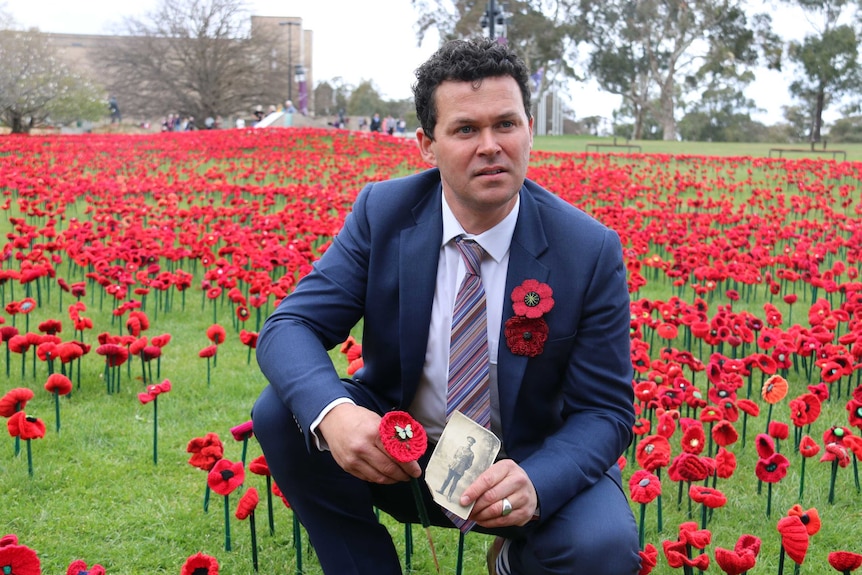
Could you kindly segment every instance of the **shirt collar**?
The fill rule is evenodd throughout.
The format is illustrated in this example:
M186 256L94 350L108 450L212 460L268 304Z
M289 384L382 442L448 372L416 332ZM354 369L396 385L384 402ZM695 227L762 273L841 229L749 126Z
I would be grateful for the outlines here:
M452 212L443 194L441 194L443 223L443 231L441 247L460 235L475 240L496 262L500 263L509 250L519 212L520 202L520 192L513 208L504 219L493 227L478 235L473 236L465 231Z

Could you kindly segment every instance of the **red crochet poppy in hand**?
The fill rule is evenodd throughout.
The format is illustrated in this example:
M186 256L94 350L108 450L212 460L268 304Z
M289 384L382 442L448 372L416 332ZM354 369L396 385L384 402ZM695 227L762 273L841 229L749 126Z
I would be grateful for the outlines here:
M223 445L217 433L209 432L204 437L194 438L187 445L187 452L192 454L189 460L190 465L206 471L210 471L218 460L222 459L224 450Z
M219 495L228 495L232 492L244 482L244 467L242 461L234 463L226 459L220 459L213 467L208 474L207 481L210 488Z
M15 575L41 575L41 570L40 561L35 551L23 545L17 544L17 538L7 540L10 542L0 545L0 573L9 573Z
M66 575L105 575L106 573L104 567L99 564L94 565L88 569L85 561L79 559L72 562L67 569Z
M252 513L253 513L259 502L259 497L257 489L251 486L242 496L239 501L235 515L238 520L244 520Z
M837 551L828 553L828 563L836 570L846 574L858 569L862 564L862 554L845 551Z
M0 416L8 418L16 412L24 409L28 401L34 397L33 391L27 388L13 388L0 398Z
M513 316L506 321L504 332L508 346L513 354L534 357L542 353L548 334L548 327L543 318L530 318L519 316Z
M416 460L423 455L427 447L427 435L423 426L406 412L402 411L390 411L383 416L379 425L379 434L384 447L389 455L397 461L404 463Z
M534 279L526 279L521 285L514 288L511 295L514 311L516 315L531 318L540 318L554 307L553 291L548 284L539 282Z
M219 571L219 565L216 558L202 553L198 553L189 557L182 567L180 575L218 575Z
M7 427L9 432L12 437L18 437L23 440L38 439L44 437L46 431L46 427L43 421L35 417L27 416L24 411L19 411L10 416L7 422Z

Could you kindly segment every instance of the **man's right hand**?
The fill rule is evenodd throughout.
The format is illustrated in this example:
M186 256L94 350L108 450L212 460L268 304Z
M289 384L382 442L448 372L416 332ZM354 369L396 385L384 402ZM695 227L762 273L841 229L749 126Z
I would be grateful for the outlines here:
M365 481L382 484L402 482L421 475L421 468L417 462L399 463L388 455L379 436L379 426L381 418L377 413L351 403L344 403L336 406L324 416L317 429L329 448L335 461L347 472Z

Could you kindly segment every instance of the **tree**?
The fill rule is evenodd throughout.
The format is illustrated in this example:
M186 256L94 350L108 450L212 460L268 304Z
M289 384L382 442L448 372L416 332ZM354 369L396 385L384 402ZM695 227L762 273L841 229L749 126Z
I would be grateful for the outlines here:
M347 107L347 113L352 116L357 115L369 116L375 113L385 114L387 105L371 80L363 80L351 93L348 98Z
M105 116L108 110L104 92L85 78L70 71L63 63L45 35L36 30L22 30L7 29L0 32L0 60L3 64L0 68L0 121L11 128L12 133L28 133L31 129L50 123L64 123L79 120L95 120Z
M816 33L806 35L802 42L793 41L789 43L788 58L797 65L802 73L790 84L790 91L809 111L809 140L813 142L820 141L823 123L822 114L829 104L847 95L854 95L862 86L862 66L859 61L858 42L859 36L858 19L849 17L854 8L858 8L856 2L849 0L783 0L787 3L796 5L804 9L809 15L808 21L817 29ZM841 23L843 19L849 23Z
M755 15L749 20L741 0L707 0L696 2L681 0L611 0L600 2L580 0L581 29L589 31L589 43L592 48L589 58L589 69L604 90L623 96L635 114L635 127L640 126L647 105L661 126L664 140L676 138L676 106L688 94L699 91L717 75L733 78L741 84L751 79L741 71L755 65L762 55L768 57L768 65L774 65L774 54L777 37L769 28L770 18L764 14Z
M276 44L276 30L259 29L252 34L249 15L242 0L161 0L161 4L152 12L141 18L125 18L124 31L130 37L114 53L106 55L106 65L112 69L115 82L109 87L127 107L139 113L156 115L171 111L200 118L224 116L246 113L256 105L280 103L287 90L287 76L273 71L288 69Z

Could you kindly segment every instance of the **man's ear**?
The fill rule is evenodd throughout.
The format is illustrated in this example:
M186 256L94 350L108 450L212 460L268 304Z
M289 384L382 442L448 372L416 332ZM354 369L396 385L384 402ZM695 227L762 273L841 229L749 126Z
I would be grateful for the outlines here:
M434 151L434 142L432 138L427 135L420 126L416 131L416 136L420 152L421 155L424 161L433 166L436 166L436 155Z

